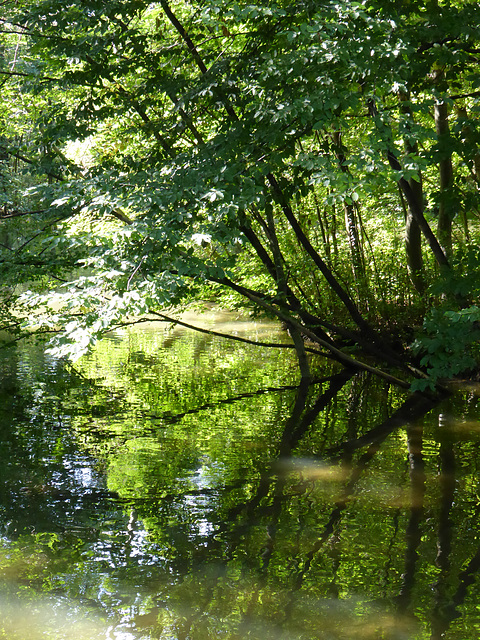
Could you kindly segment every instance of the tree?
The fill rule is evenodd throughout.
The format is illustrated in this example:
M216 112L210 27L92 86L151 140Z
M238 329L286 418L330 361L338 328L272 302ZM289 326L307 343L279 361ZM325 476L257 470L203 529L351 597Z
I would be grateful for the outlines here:
M62 330L57 339L57 353L79 353L111 326L201 296L232 296L281 320L290 331L303 378L311 377L304 342L305 335L318 349L349 366L372 369L344 350L352 345L409 375L425 376L397 353L392 337L377 330L405 299L405 284L412 301L407 324L417 323L424 304L418 293L440 273L457 280L453 255L477 237L478 181L478 75L479 9L476 2L404 5L383 0L365 5L347 0L333 4L304 1L248 4L211 0L201 3L124 0L109 3L47 0L5 3L4 36L18 33L28 44L26 59L13 77L7 59L0 73L32 95L38 110L25 116L41 151L31 155L7 145L7 155L19 154L44 177L28 195L42 209L25 246L8 246L1 256L5 282L38 282L40 291L14 297L15 319L7 318L6 329ZM330 243L318 207L334 212L340 206L346 213L346 229ZM448 310L458 320L462 306L470 309L469 327L478 319L475 290L461 300L454 292ZM398 261L395 242L406 211L407 257ZM469 237L456 228L451 248L449 227L460 217L470 222ZM377 247L374 235L385 226L389 245ZM86 164L72 152L73 145L89 150ZM428 254L428 273L424 272L420 231ZM439 367L426 358L435 382ZM431 227L438 216L439 237ZM477 336L470 331L465 349ZM415 287L407 285L408 269ZM389 301L378 300L386 289ZM358 218L361 204L368 213ZM441 310L444 323L452 319Z

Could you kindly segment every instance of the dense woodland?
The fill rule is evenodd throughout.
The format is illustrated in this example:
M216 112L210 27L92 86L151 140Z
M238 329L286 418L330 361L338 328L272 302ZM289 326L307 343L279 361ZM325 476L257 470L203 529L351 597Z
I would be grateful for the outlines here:
M371 370L421 391L455 375L475 375L479 358L480 224L480 7L476 0L325 2L285 0L252 3L223 0L145 2L141 0L5 0L0 3L0 325L9 341L33 332L53 338L51 348L57 355L78 356L110 328L146 317L173 318L185 305L207 301L276 318L289 330L303 379L311 378L310 351L327 355L349 366Z

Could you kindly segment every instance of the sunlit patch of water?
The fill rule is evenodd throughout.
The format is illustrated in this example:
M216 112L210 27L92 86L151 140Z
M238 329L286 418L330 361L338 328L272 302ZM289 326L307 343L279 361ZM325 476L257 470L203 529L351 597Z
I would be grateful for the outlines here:
M0 639L5 640L69 640L73 638L77 640L105 640L108 636L109 628L105 621L91 614L77 605L64 599L40 598L32 600L20 597L4 596L0 594L0 608L2 615L0 626Z
M345 481L349 476L351 470L350 466L336 464L332 464L313 458L280 458L276 460L272 467L272 471L282 476L289 477L296 476L307 481L332 483Z

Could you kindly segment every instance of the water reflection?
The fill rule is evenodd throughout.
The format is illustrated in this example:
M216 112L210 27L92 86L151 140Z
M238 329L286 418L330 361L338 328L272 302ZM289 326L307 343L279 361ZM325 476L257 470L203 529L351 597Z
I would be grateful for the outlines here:
M439 403L423 396L410 396L366 375L328 367L320 371L316 384L296 386L294 354L259 351L246 344L231 345L183 331L171 336L156 329L156 333L136 331L105 341L73 370L46 358L40 348L22 346L1 362L0 452L2 457L0 492L0 638L161 640L239 639L475 639L480 634L477 610L480 553L477 522L480 508L478 440L475 435L478 396L459 392Z

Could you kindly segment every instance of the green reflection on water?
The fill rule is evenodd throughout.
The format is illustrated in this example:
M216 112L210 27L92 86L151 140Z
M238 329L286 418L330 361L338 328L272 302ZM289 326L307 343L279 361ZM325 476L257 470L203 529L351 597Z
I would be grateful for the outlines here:
M369 638L478 638L480 630L478 609L480 554L477 523L480 502L478 396L475 388L459 392L423 417L426 408L409 400L410 421L404 426L403 394L370 377L343 372L329 365L318 371L319 381L309 388L296 387L296 364L292 352L263 350L185 331L165 332L159 328L113 335L71 369L46 357L41 348L23 345L0 361L1 380L0 589L0 638L158 639L247 638Z

